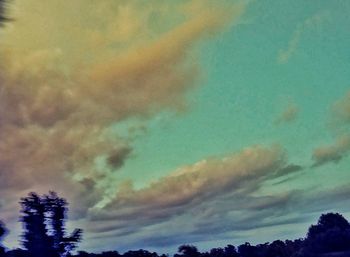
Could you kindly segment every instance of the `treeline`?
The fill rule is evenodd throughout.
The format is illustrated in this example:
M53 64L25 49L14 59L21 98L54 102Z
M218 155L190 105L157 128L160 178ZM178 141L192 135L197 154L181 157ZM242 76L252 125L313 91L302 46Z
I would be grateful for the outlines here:
M10 250L1 244L1 239L6 235L7 231L4 224L0 222L0 257L114 257L169 257L169 255L160 255L155 252L151 252L142 249L135 251L128 251L122 254L116 251L110 251L99 253L90 253L83 251L79 251L75 254L71 253L82 239L82 229L76 229L70 234L66 233L65 224L68 204L66 200L57 196L56 192L52 192L41 196L35 193L31 193L20 201L21 209L21 216L20 220L23 225L23 233L21 237L21 242L22 248ZM329 256L340 257L350 257L350 224L340 213L328 213L321 215L316 225L311 225L305 237L300 239L283 241L279 240L269 243L254 245L247 243L238 246L228 245L222 248L214 248L205 252L200 252L194 245L183 245L178 248L178 253L174 254L173 257L325 257Z

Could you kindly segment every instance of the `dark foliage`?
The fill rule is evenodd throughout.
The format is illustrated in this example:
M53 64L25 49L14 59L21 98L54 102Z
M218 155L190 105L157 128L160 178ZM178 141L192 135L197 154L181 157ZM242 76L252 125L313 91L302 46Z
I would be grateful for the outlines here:
M26 251L22 249L15 249L13 250L7 251L6 253L6 257L27 257L29 256L27 251Z
M26 197L21 199L20 203L22 208L21 212L22 212L21 220L23 224L24 231L22 243L24 247L28 252L31 257L36 257L40 256L51 257L67 256L71 250L73 250L81 239L82 232L80 229L76 229L70 236L66 236L65 226L65 222L67 207L67 203L65 199L58 197L56 193L51 192L47 195L41 196L35 193L31 193Z
M6 229L3 223L0 221L0 241L5 234L6 232Z
M154 252L150 252L146 250L140 249L141 250L133 251L129 251L123 254L123 257L157 257L158 255L158 254Z
M6 233L6 229L3 223L0 220L0 257L6 256L5 255L5 248L2 246L1 241L3 237Z
M99 254L90 253L83 251L79 251L77 255L74 256L77 257L169 257L166 255L160 255L160 256L156 253L155 252L151 252L141 249L140 250L132 251L125 252L124 254L119 254L119 252L115 251L111 251L103 252Z
M329 213L327 214L323 214L319 219L317 224L310 226L304 243L303 250L301 255L308 256L312 254L326 254L332 252L343 252L350 251L350 224L343 216L338 213Z
M65 226L65 222L67 207L68 204L65 199L58 197L55 192L51 192L43 197L43 203L45 207L47 224L49 227L49 233L52 239L53 247L57 253L61 256L65 256L71 251L75 249L82 236L82 229L75 229L71 235L66 236Z
M44 255L49 257L54 256L52 246L52 241L48 234L45 222L45 207L43 203L41 198L35 193L30 193L28 197L22 198L20 203L22 207L22 215L21 220L23 223L24 230L23 239L22 243L24 247L33 257L40 253Z
M178 252L181 254L175 254L174 257L199 257L201 254L195 246L191 245L183 245L178 248Z

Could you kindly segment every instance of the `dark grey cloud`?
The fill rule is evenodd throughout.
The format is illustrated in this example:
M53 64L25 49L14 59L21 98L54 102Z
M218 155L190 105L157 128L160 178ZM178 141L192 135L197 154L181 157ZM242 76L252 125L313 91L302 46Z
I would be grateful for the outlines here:
M132 151L132 148L128 146L122 146L124 147L119 147L113 150L110 154L107 159L107 162L112 168L117 169L123 166L123 165L125 161L129 156Z

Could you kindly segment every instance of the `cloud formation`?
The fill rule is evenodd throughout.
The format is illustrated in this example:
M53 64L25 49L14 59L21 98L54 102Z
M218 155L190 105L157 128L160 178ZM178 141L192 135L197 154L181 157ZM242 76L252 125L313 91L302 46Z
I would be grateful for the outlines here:
M343 98L336 101L332 108L332 116L337 120L335 121L339 122L343 124L347 124L350 123L350 91L346 93L346 94Z
M279 51L277 58L277 61L282 64L286 63L291 57L294 54L298 47L303 34L305 33L305 31L316 26L317 26L323 22L329 15L329 13L325 12L319 12L308 18L304 21L298 24L292 35L290 40L289 40L287 48Z
M229 243L237 245L251 240L252 236L262 229L264 241L257 241L256 244L281 238L280 231L288 231L288 239L303 237L305 230L312 220L316 220L320 212L339 210L346 212L350 211L349 207L349 188L346 183L342 186L323 188L311 192L307 190L288 190L274 194L261 194L259 185L265 180L258 179L257 183L253 177L245 184L238 185L225 192L218 192L215 197L210 197L203 201L193 201L185 206L171 209L177 213L173 214L166 208L164 209L153 206L149 208L139 209L139 215L131 216L128 222L123 223L124 215L118 216L118 219L105 219L97 222L98 218L89 222L91 233L92 248L106 249L109 245L118 240L119 249L124 250L137 246L149 249L161 248L166 245L168 249L186 243L191 242L198 246L209 247L218 245L218 238L223 246ZM148 212L151 208L160 215L150 216ZM248 184L252 185L249 190L240 190ZM121 206L114 205L115 210Z
M344 97L338 100L332 105L331 110L331 127L336 130L339 135L335 138L335 142L329 145L320 146L316 148L313 152L312 158L314 161L313 167L318 166L332 162L332 163L336 163L343 159L346 155L347 156L350 150L350 135L348 131L348 127L350 120L350 92L347 92Z
M325 146L321 146L317 148L314 150L312 158L313 158L314 162L313 166L318 166L331 162L336 163L340 161L350 150L350 135L345 135L338 137L335 143L330 145Z
M73 204L73 218L84 218L88 210L103 200L108 189L118 185L111 185L110 178L115 170L121 168L132 151L130 138L117 135L112 126L129 118L148 117L164 109L179 110L185 105L184 94L197 84L200 70L193 51L195 43L214 35L228 24L236 21L245 9L243 4L226 4L219 2L213 5L208 1L184 1L180 3L172 1L96 1L54 1L18 0L12 6L10 14L16 20L4 28L0 49L0 190L6 211L17 213L17 208L6 203L15 202L29 190L41 192L55 190Z
M177 226L182 228L181 233L193 238L187 240L205 240L209 233L215 232L222 234L226 233L228 228L232 230L247 230L256 227L272 225L270 208L275 211L274 217L278 216L277 208L289 203L296 195L292 192L286 192L278 195L258 193L262 185L267 181L285 176L300 169L296 166L287 164L286 155L282 149L276 146L269 147L255 146L244 149L240 152L220 158L211 158L202 160L192 165L185 166L176 170L168 175L155 181L148 186L140 189L134 189L131 182L125 182L108 204L102 208L96 208L90 211L89 215L90 219L87 226L95 238L108 236L115 237L123 235L121 245L125 246L147 242L147 247L159 247L158 242L166 239L169 244L175 244L179 243ZM249 216L260 215L260 220L248 222ZM164 231L163 235L153 237L161 232L158 231Z
M299 112L299 108L294 104L289 104L276 119L275 122L276 126L277 125L284 123L289 123L295 121Z
M138 208L145 206L149 207L153 206L164 209L184 205L195 200L201 202L202 198L210 197L214 195L222 193L233 188L237 189L236 185L244 184L249 178L254 177L255 184L258 178L263 177L267 175L271 176L283 167L284 161L284 156L282 151L277 146L271 149L258 146L256 147L248 148L235 155L225 157L221 159L205 159L193 165L187 166L179 169L173 173L153 183L148 187L140 190L134 190L131 184L125 184L118 192L115 199L105 207L111 215L109 209L121 204L133 205Z

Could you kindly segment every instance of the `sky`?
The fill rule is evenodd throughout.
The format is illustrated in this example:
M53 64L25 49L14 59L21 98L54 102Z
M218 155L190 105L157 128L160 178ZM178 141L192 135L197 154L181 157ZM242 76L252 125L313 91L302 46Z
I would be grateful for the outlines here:
M70 202L68 229L78 227L84 229L84 237L79 249L88 251L144 249L175 253L177 246L186 243L195 244L201 249L247 242L261 243L278 239L293 239L305 236L308 227L323 213L333 211L350 218L350 157L350 33L350 2L346 0L316 0L312 1L264 0L241 1L229 0L178 0L174 1L110 0L97 1L87 0L15 0L9 7L8 14L13 20L0 30L0 215L10 232L4 240L7 247L17 247L20 233L18 200L32 191L42 194L53 190Z

